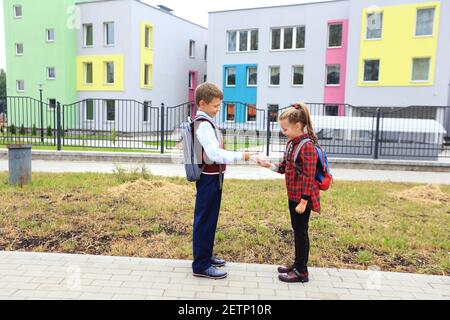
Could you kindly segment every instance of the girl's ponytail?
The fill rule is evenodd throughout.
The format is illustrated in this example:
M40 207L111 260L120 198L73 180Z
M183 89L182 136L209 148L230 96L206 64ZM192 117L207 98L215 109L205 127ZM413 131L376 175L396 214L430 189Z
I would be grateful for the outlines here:
M303 124L306 129L308 134L315 144L317 144L318 140L317 136L314 131L310 114L308 107L305 103L301 102L294 105L290 108L281 114L280 120L284 119L288 119L292 123L297 123L299 122Z

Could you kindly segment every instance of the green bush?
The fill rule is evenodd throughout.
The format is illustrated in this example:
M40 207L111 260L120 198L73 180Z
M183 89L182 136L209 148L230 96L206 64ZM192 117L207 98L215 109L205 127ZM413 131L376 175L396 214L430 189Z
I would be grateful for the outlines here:
M20 133L21 135L25 135L25 129L23 123L20 128L19 134Z
M53 135L53 131L51 126L48 126L47 129L47 135L48 137L52 137Z
M32 136L37 136L37 129L35 124L33 124L32 131Z
M9 129L11 134L16 134L16 128L14 124L12 124Z

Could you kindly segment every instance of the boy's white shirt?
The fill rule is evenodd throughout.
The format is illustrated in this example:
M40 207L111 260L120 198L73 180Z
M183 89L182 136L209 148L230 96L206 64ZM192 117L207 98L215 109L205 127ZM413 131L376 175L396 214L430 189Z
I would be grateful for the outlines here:
M199 125L196 131L196 136L199 142L204 149L206 154L210 160L216 163L221 164L230 164L243 159L243 152L235 152L227 151L221 148L218 140L212 126L209 122L203 121ZM205 117L214 123L214 119L212 118L206 113L202 111L198 111L197 114Z

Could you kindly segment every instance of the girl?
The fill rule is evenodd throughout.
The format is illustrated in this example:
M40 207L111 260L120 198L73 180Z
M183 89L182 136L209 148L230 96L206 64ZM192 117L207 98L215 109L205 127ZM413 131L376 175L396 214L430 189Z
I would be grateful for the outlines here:
M317 137L314 132L308 108L304 103L299 103L289 108L280 115L279 120L279 124L283 134L288 137L288 143L284 154L283 161L276 165L261 159L257 161L260 166L268 168L285 176L292 227L294 231L295 245L295 262L289 266L281 266L278 268L279 276L279 280L286 282L309 282L307 265L309 253L309 248L308 225L311 211L320 212L320 206L319 189L315 180L316 166L318 158L317 152L314 146L317 142ZM314 143L310 142L306 142L301 149L297 159L293 159L297 149L300 145L300 141L307 138L311 139ZM300 170L300 175L296 172Z

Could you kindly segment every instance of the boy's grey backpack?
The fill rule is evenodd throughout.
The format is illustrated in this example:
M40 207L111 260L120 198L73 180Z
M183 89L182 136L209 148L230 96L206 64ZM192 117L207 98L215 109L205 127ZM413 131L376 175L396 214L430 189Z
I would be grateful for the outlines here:
M216 128L215 124L204 116L198 116L193 119L190 117L188 117L187 122L183 122L180 126L181 130L183 147L184 163L186 174L187 180L192 182L199 181L205 165L202 164L201 153L196 152L199 146L195 144L199 142L195 139L194 132L194 125L196 121L206 121L210 123L213 127L214 131L216 132ZM218 138L216 133L216 137Z

